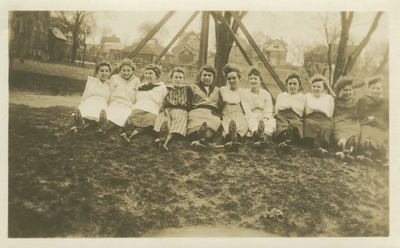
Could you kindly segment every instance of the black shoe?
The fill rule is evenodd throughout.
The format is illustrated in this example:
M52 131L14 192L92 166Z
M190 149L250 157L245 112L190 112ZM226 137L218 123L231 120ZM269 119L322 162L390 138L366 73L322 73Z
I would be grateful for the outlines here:
M75 125L76 127L78 132L81 133L83 130L83 128L85 124L83 117L82 117L80 109L77 109L75 115Z
M236 124L234 120L231 120L229 124L229 136L231 141L234 142L238 142L238 139L236 129Z
M263 120L260 120L258 124L258 128L257 133L258 131L258 137L260 141L263 141L265 136L265 125Z
M288 152L288 151L292 150L292 146L286 143L286 142L282 142L277 146L278 148L279 149L284 152Z
M343 148L343 152L345 156L350 154L352 152L354 147L356 143L355 139L355 135L351 135L347 140Z
M324 157L327 152L326 150L320 147L321 148L314 148L312 152L313 152L314 157Z
M206 134L207 124L205 121L201 126L199 130L199 140L200 144L205 145L206 145L207 141L206 143Z
M239 142L236 142L231 141L227 142L224 146L226 148L227 148L232 151L238 151L241 145Z
M160 144L164 144L166 139L168 135L169 130L168 129L168 121L164 121L161 126L159 134L159 140Z
M343 157L343 161L347 163L348 164L352 164L354 162L354 158L352 156L346 155Z
M105 131L107 127L107 118L106 111L103 109L102 109L99 116L99 126L101 130Z
M286 131L285 138L285 140L286 144L290 145L292 144L293 128L290 124Z
M363 145L364 157L368 158L372 157L373 148L372 143L372 141L368 139L366 140L365 140Z
M375 166L375 165L374 161L367 157L363 156L358 156L357 158L363 165L370 166Z
M321 127L318 132L317 135L314 140L313 148L316 149L321 148L324 141L325 135L325 128L323 127Z

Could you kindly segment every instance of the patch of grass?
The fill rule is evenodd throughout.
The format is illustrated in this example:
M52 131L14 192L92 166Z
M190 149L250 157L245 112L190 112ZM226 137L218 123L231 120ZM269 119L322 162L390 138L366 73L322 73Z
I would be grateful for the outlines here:
M389 236L389 199L388 170L368 167L356 163L350 167L332 158L318 159L311 157L311 150L297 146L289 155L280 153L273 143L263 151L252 150L252 139L245 139L239 152L232 152L219 148L197 151L191 150L189 141L183 139L172 141L169 153L160 152L151 135L138 136L134 145L127 147L120 143L118 131L111 133L108 139L100 140L90 132L81 139L75 139L68 133L73 121L69 115L74 109L65 107L37 108L11 104L9 111L9 211L8 234L10 238L21 237L139 237L168 228L203 226L218 226L241 227L269 232L281 236Z

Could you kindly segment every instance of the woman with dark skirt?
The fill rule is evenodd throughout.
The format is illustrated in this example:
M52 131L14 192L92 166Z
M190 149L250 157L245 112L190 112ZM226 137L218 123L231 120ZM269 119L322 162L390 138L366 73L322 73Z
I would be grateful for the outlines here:
M303 138L303 131L304 123L302 118L304 113L306 102L306 98L299 90L302 84L300 75L296 72L290 72L287 76L285 82L289 92L284 92L279 94L276 101L275 107L276 131L272 134L272 139L280 145L277 146L285 151L292 149L291 148L292 143L297 142L301 142Z
M311 92L306 94L306 103L305 112L306 116L304 120L304 140L312 144L313 152L314 156L321 157L328 153L326 149L330 142L330 138L334 128L332 118L334 110L334 101L333 97L325 93L328 88L326 79L321 75L316 75L311 78Z
M194 140L190 145L197 148L205 148L208 142L213 141L217 132L221 125L221 121L219 113L220 96L219 92L219 88L212 84L216 75L216 71L213 67L206 65L201 68L198 77L198 83L192 84L188 90L189 110L187 128L187 135L190 140Z
M129 143L133 137L143 132L152 128L155 120L160 111L164 97L167 95L167 90L165 84L162 82L158 82L162 72L160 66L154 64L150 64L144 67L144 79L138 88L138 92L136 96L136 102L133 106L130 114L125 123L124 128L125 132L121 135L124 142Z
M168 145L171 140L177 136L181 136L185 137L187 129L188 109L188 86L183 84L185 79L185 70L181 67L176 67L171 70L170 75L173 85L167 85L167 94L163 101L163 105L161 109L160 108L160 113L155 120L154 126L154 130L159 133L159 138L155 141L158 141L161 149L168 151Z
M335 108L333 117L334 127L334 133L333 131L334 140L337 144L340 150L340 151L336 153L336 156L343 161L349 163L353 163L354 159L351 155L352 152L356 150L360 134L360 126L359 121L356 115L357 106L357 102L353 95L353 78L349 76L346 76L339 78L335 89L337 97L335 99Z
M221 87L220 92L222 104L221 108L222 116L222 136L226 139L227 143L226 142L225 147L236 150L240 147L240 143L238 143L247 133L249 129L248 123L245 117L245 109L250 109L246 106L242 106L247 103L246 102L244 93L244 89L239 88L239 81L241 77L241 72L238 66L228 64L223 68L223 72L227 82L227 86Z
M384 79L380 76L371 78L367 83L369 93L360 99L358 104L357 113L361 127L361 132L359 146L359 151L363 154L356 158L365 164L372 165L378 164L388 166L388 153L389 129L389 104L388 99L384 98L382 94L383 92L383 87Z

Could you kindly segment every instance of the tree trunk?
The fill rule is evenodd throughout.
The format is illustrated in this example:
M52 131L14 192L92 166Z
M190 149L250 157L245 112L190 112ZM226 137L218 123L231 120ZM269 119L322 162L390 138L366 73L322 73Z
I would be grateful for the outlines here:
M87 46L86 43L84 43L84 47L82 59L82 66L81 66L83 69L85 61L86 50ZM85 42L85 40L83 41Z
M334 86L341 75L342 75L344 68L346 64L346 56L347 46L349 35L349 31L352 21L354 14L354 12L350 12L348 18L346 12L341 12L341 19L342 27L337 57L335 65L335 69L334 73L332 86Z
M77 50L79 46L79 38L80 26L85 16L84 12L77 12L75 18L75 22L73 28L73 41L71 55L71 63L75 63L77 52Z
M332 47L332 43L330 44L328 44L328 50L327 54L328 58L328 72L329 70L328 81L329 85L333 86L332 85L332 60L331 55Z
M382 12L378 12L373 22L369 31L362 41L352 53L348 58L347 61L346 65L342 74L345 75L349 74L351 71L354 65L355 61L360 54L361 52L368 43L372 34L375 30L377 27L380 16L384 13Z
M375 75L379 74L387 62L388 62L389 58L388 55L389 57L389 47L388 47L384 56L384 57L381 62L377 69L375 71L373 75Z
M226 84L224 76L222 74L222 68L227 64L229 60L229 56L233 43L234 39L231 34L229 30L226 29L222 23L219 23L217 17L213 16L215 24L216 40L216 50L214 66L217 72L217 75L215 81L216 86L220 87ZM232 21L232 17L229 11L225 11L224 16L225 19L230 25ZM234 33L236 34L238 27L237 23L233 22L231 26ZM241 20L247 12L242 12L240 15Z

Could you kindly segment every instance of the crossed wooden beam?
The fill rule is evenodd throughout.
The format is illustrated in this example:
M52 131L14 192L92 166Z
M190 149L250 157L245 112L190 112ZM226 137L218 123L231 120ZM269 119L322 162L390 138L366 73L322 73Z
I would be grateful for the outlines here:
M207 63L208 28L209 24L209 16L211 13L224 25L233 37L237 46L250 66L253 66L253 64L243 47L243 46L227 22L220 11L204 11L202 17L202 21L199 56L199 68ZM278 75L270 64L265 56L241 21L238 15L234 12L230 11L232 16L248 40L250 44L257 54L260 59L282 91L287 91L286 86L283 84ZM132 52L128 54L126 58L132 59L155 34L170 18L176 11L169 11L151 31L143 38ZM199 13L201 11L195 11L192 15L168 44L157 57L154 63L158 64L162 58L170 48L182 34ZM262 81L262 86L269 91L267 85ZM110 74L112 75L117 73L117 68Z

